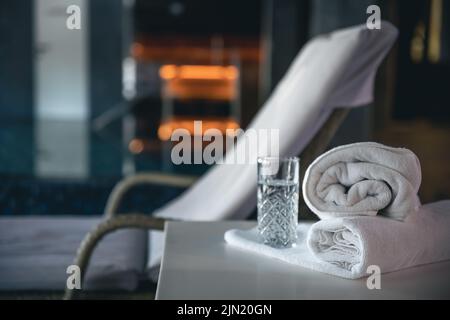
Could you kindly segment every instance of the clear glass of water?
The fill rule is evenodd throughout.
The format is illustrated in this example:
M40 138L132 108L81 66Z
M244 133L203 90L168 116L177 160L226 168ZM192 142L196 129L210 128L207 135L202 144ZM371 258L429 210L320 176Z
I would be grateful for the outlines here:
M258 182L257 199L258 221L258 228L260 236L264 244L278 248L287 248L292 246L296 243L297 237L298 212L299 190L299 159L295 157L286 158L270 157L260 157L258 160Z

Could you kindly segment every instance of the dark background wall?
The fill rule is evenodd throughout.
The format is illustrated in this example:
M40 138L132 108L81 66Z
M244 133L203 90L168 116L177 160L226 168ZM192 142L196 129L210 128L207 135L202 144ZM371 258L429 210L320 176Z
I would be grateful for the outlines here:
M33 166L32 156L34 151L33 138L33 125L31 119L33 112L33 67L32 63L33 57L32 41L33 37L32 33L33 15L32 1L26 0L18 0L14 1L0 1L0 164L2 171L17 174L30 170Z
M33 9L32 5L33 1L25 0L17 0L13 1L0 1L0 120L5 117L22 118L30 117L32 115L33 93L32 83L33 79L32 74L32 62L33 58L32 39Z
M90 101L91 117L94 118L107 110L122 100L122 70L123 48L122 43L123 25L122 4L122 0L89 0L89 27L90 31L89 36L90 82L89 86L90 90Z
M124 56L125 46L123 37L125 33L124 27L124 13L121 0L89 0L89 68L90 72L89 79L89 103L91 119L94 119L122 101L122 63ZM108 175L107 171L121 172L123 152L121 144L115 144L110 141L121 141L121 122L119 118L106 131L101 133L91 132L90 155L90 171L95 172L97 176ZM103 137L104 135L111 135L116 138Z

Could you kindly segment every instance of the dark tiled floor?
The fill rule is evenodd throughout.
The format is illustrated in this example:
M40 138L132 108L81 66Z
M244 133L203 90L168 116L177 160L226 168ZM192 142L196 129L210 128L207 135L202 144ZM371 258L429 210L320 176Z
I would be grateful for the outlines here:
M0 203L1 215L99 215L103 213L107 199L113 187L117 181L111 179L75 181L63 180L47 180L32 178L2 177L2 182L0 186ZM135 212L150 213L183 192L182 188L167 187L154 185L138 186L128 193L119 212Z

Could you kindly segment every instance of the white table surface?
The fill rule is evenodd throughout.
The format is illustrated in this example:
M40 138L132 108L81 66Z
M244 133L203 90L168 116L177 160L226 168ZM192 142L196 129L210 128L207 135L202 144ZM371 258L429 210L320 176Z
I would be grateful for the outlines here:
M369 290L366 285L366 279L348 280L313 271L232 247L226 244L223 237L225 231L232 228L251 228L256 223L248 221L230 221L226 222L169 222L166 226L166 243L156 295L156 299L324 299L450 299L450 261L407 269L381 275L381 290Z

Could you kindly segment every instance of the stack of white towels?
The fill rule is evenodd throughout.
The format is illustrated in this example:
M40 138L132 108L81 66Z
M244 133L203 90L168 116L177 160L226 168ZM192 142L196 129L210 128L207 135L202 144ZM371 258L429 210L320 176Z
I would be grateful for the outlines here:
M450 259L450 199L421 206L417 193L421 182L420 162L414 153L405 148L394 148L371 142L365 142L338 147L327 152L315 160L307 170L302 184L303 198L308 206L321 220L315 223L298 223L298 241L292 248L280 249L272 248L261 243L257 229L245 230L231 230L225 233L225 239L230 245L249 250L290 263L349 279L357 279L368 275L368 266L377 265L383 273L419 265L441 261Z

